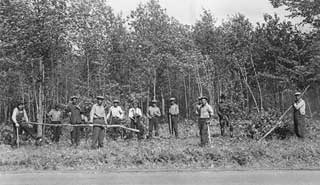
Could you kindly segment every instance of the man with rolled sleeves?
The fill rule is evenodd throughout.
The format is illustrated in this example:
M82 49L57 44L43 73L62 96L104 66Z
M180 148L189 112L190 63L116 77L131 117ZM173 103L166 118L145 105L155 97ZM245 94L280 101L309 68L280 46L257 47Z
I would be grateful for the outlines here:
M293 109L294 109L293 113L294 119L294 130L297 137L303 139L305 136L305 130L306 132L305 123L305 109L306 105L304 100L302 99L301 94L300 92L296 92L295 95L295 101L293 105Z
M160 109L157 105L157 100L152 100L152 105L148 107L147 114L147 116L149 120L149 133L148 138L152 138L153 136L153 130L155 130L155 136L158 137L159 135L159 125L158 120L161 115Z
M213 113L213 109L208 103L208 98L204 96L200 98L202 103L199 110L199 127L201 135L200 136L201 146L205 146L209 143L210 139L209 131L210 119L211 118L214 116Z
M56 104L53 109L50 110L48 114L48 116L51 120L51 124L55 124L57 125L61 124L61 119L62 113L59 109L59 106ZM61 132L61 128L62 130L61 126L55 126L53 127L54 135L53 141L56 143L58 143L60 138Z
M131 128L137 129L140 131L137 134L137 136L139 140L143 139L144 130L142 124L141 125L142 112L140 108L138 106L138 102L134 101L133 103L133 107L129 109L128 117L129 117L131 122L130 125ZM133 133L131 131L128 138L129 139L133 137Z
M79 146L80 142L80 131L81 129L79 125L82 124L81 113L81 109L79 105L78 104L78 97L72 95L71 100L72 101L70 105L68 105L66 111L71 113L70 116L70 123L75 126L73 128L72 126L71 137L71 145Z
M171 105L169 109L169 114L171 121L172 131L176 138L178 138L179 135L178 130L178 119L179 111L179 107L176 102L176 99L174 98L170 98L170 101Z
M120 125L122 120L123 120L124 114L123 110L122 109L119 105L120 101L116 99L113 102L113 106L110 107L107 116L107 120L109 120L110 124L115 125ZM111 131L111 138L114 140L116 140L118 136L119 138L120 132L119 128L112 128Z
M104 96L97 96L97 103L93 105L93 106L90 112L90 123L94 124L93 129L92 142L91 147L92 149L96 149L97 147L97 142L98 144L98 148L102 148L103 146L103 142L105 135L105 128L104 126L107 122L107 117L105 113L105 109L103 105ZM97 126L100 125L102 126Z
M19 102L16 108L15 107L12 114L13 128L13 137L11 145L13 148L17 146L18 142L17 139L18 139L17 137L19 133L18 129L19 130L20 129L25 132L34 139L36 140L36 145L40 145L41 143L41 137L37 137L37 135L35 131L33 130L32 125L28 124L29 120L26 111L24 108L24 104L23 102Z

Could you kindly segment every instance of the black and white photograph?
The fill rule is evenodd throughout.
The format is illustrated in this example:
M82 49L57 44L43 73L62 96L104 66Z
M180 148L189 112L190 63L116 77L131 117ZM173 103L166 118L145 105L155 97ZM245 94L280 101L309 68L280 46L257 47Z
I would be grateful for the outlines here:
M183 185L320 185L320 0L0 0L0 185Z

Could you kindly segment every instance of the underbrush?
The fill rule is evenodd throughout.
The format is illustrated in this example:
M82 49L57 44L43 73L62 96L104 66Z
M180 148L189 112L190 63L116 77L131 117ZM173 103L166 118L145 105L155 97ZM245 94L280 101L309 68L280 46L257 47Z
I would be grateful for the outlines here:
M212 137L212 142L210 146L202 148L199 144L197 125L190 122L186 122L180 125L181 135L180 139L172 139L167 138L167 129L164 124L160 132L165 138L139 141L135 140L123 140L115 141L106 139L104 148L96 150L89 149L90 143L82 139L81 145L77 148L69 147L68 140L63 139L58 145L54 144L49 144L39 147L25 143L18 149L13 149L7 145L0 145L0 171L11 170L97 170L120 169L181 169L196 168L225 169L262 168L266 169L281 168L297 169L306 168L320 168L320 143L317 134L319 131L319 122L314 121L309 123L309 136L304 140L300 140L294 137L291 137L280 140L271 137L270 139L260 143L253 139L241 136L240 127L236 126L235 134L234 138L216 136L219 134L219 129L215 124L211 128L212 134L217 137Z

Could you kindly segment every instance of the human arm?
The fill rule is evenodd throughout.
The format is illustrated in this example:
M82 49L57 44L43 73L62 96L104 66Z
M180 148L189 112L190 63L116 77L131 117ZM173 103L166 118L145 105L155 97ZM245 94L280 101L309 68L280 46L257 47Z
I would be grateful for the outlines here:
M27 124L29 121L27 114L25 110L23 110L24 114L24 119Z
M93 107L91 109L90 113L90 117L89 122L92 123L93 123L93 121L95 110L95 105L93 105Z
M16 119L16 118L18 111L16 107L13 111L12 116L12 120L15 124L16 127L19 127L19 125Z
M131 119L133 119L133 118L134 114L133 116L134 112L134 109L132 108L129 109L128 117Z

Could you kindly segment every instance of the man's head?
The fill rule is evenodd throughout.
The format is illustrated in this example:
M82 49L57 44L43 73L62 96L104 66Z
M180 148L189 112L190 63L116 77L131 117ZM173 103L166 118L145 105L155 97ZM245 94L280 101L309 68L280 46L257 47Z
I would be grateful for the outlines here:
M176 99L174 98L170 98L170 103L171 105L175 103Z
M157 100L152 100L151 102L153 107L156 107L157 105Z
M113 101L114 108L115 107L117 107L118 106L120 101L116 99Z
M24 103L23 102L19 102L17 105L18 109L20 110L24 109Z
M102 105L104 98L103 96L97 96L97 103L98 105Z
M55 104L54 109L57 110L59 109L59 105L57 104Z
M78 97L77 96L73 96L72 95L71 100L73 104L77 104L78 100Z
M204 95L201 99L202 106L203 105L204 105L208 102L208 98L205 96Z
M297 101L301 99L301 93L299 92L297 92L293 95L295 95L295 98Z
M136 108L138 107L138 102L136 101L133 102L133 107Z

